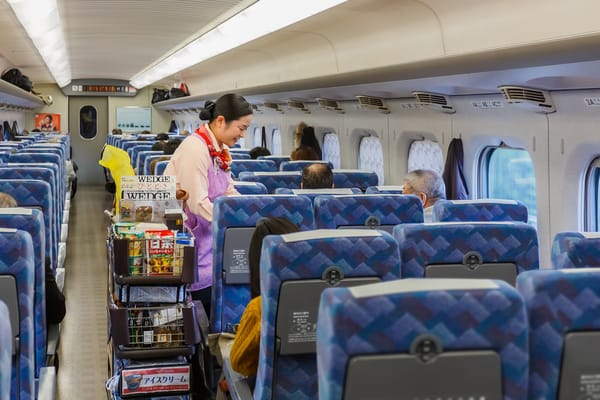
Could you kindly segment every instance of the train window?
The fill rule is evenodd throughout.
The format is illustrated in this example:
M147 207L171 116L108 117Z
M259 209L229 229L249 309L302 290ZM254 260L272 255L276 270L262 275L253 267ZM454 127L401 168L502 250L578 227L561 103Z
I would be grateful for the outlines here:
M374 171L378 175L379 181L379 185L384 185L384 172L383 151L380 139L373 136L368 136L361 139L359 147L358 164L359 169Z
M480 196L486 198L492 198L518 200L525 204L528 210L529 220L530 224L537 226L536 190L533 163L529 154L526 150L522 149L498 147L487 147L482 154L480 168L481 173L480 192Z
M261 127L258 127L258 126L254 128L253 137L253 147L257 147L261 146L262 131Z
M419 169L423 169L436 171L440 176L443 172L444 164L442 149L438 143L430 140L415 140L410 144L408 159L408 172Z
M586 175L585 194L585 208L584 231L600 231L600 156L599 158L594 159L587 171Z
M96 137L97 133L97 111L95 107L90 105L86 105L80 109L79 122L79 128L80 136L85 139L92 139Z
M282 149L281 134L279 129L275 128L272 132L272 148L271 150L273 155L281 155L282 153Z
M322 153L323 155L323 159L332 163L334 169L341 169L340 152L340 146L339 139L337 134L332 132L328 132L330 133L325 133L323 143Z

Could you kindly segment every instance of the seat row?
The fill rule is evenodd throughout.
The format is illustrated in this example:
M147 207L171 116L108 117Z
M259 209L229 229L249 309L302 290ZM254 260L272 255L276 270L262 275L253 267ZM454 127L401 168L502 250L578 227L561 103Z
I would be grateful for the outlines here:
M12 323L12 335L7 337L14 337L11 383L9 387L11 399L54 398L55 370L52 366L58 340L58 329L49 326L46 321L45 284L45 264L47 259L54 270L65 257L69 203L66 161L70 158L68 136L47 135L26 138L18 142L1 142L0 145L7 155L0 164L0 192L5 192L15 198L20 208L0 208L1 243L0 298L8 305Z
M493 231L532 230L524 223L432 224L433 230L421 225L431 236L416 241L411 231L419 224L397 225L393 237L385 232L369 230L318 230L268 236L263 243L260 271L262 302L260 355L254 399L314 399L358 399L409 398L564 399L591 398L597 386L593 383L600 367L593 350L599 343L600 335L591 331L600 331L600 269L539 270L529 251L538 249L535 234L529 241L514 232L501 239ZM501 280L473 279L416 278L426 276L428 267L450 268L465 256L465 249L457 243L470 243L469 252L477 251L485 257L483 266L510 260L517 267L516 288ZM226 377L235 391L242 379L232 370L225 354ZM414 275L410 272L417 262L421 265L420 275ZM515 251L499 252L498 243L510 247ZM447 226L453 234L438 235ZM413 254L415 243L419 243L418 255ZM410 242L405 256L404 242Z

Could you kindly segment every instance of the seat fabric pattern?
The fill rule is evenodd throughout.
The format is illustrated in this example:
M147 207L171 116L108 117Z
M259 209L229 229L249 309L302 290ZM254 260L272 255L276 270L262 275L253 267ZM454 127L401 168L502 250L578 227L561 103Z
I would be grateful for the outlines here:
M287 195L256 195L254 196L221 196L214 201L212 230L213 234L213 283L211 307L211 330L218 332L223 331L229 323L238 323L247 304L250 300L250 292L249 285L240 284L232 285L225 285L223 277L223 264L225 236L227 229L238 227L254 227L259 219L266 217L285 217L303 230L313 229L314 216L310 202L306 197Z
M233 185L236 190L241 194L248 194L252 195L263 194L267 194L267 190L265 186L258 182L246 182L234 181Z
M600 267L600 237L596 236L588 237L586 234L578 232L561 232L556 235L553 241L551 252L551 261L554 269L583 268L589 268Z
M461 264L466 254L472 251L476 251L481 255L483 263L492 263L511 262L516 264L518 273L528 270L539 269L539 259L537 234L535 228L527 224L519 222L512 222L474 223L465 223L402 224L394 227L394 236L399 242L403 269L402 274L403 278L412 277L423 277L425 273L425 267L434 264Z
M496 202L493 200L454 201L450 200L438 200L433 207L433 221L445 222L460 221L511 221L528 222L528 212L526 207L523 203L516 201L505 202L505 201Z
M239 173L238 179L241 181L260 182L266 187L269 193L274 193L277 188L282 188L299 189L301 181L301 173L293 171L286 173L272 173L255 174L252 172L247 171Z
M331 400L342 400L348 361L355 355L390 353L409 353L413 341L421 335L427 334L438 338L443 349L447 351L493 349L498 353L501 359L503 399L521 400L526 398L528 370L528 334L527 319L523 302L516 290L504 282L498 282L499 287L493 289L447 290L443 288L438 290L404 291L356 298L347 287L327 289L322 294L319 312L317 346L319 386L319 397ZM402 377L398 376L398 386L402 386Z
M405 223L423 223L423 209L421 201L415 196L399 195L365 195L318 196L315 200L315 224L317 229L336 229L341 226L352 225L364 225L369 217L376 217L382 225L393 225Z
M262 314L259 363L254 398L267 399L316 399L318 395L316 354L310 354L278 356L275 352L275 331L280 287L283 282L292 280L321 278L325 270L332 266L337 266L345 277L370 276L377 276L384 280L398 279L400 275L397 244L389 234L382 232L377 236L343 237L328 237L286 242L283 235L273 235L265 238L261 259ZM273 381L276 374L278 381Z
M532 271L519 275L517 279L517 288L523 297L529 315L530 343L530 370L528 399L557 399L560 374L560 368L565 334L573 331L600 330L600 270L586 268L575 270L548 270Z
M11 340L2 340L0 343L0 400L10 400L12 365L12 347L13 345ZM12 334L11 326L7 307L4 302L0 301L0 337L6 338L10 338Z
M350 171L344 172L344 170L334 170L334 188L360 188L364 192L369 186L373 186L378 185L378 176L375 172L367 171Z

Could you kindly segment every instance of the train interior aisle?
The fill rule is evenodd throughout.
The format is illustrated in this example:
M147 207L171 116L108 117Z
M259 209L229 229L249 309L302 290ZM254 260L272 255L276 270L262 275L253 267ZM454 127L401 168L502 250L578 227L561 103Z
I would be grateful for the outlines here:
M67 251L64 293L66 298L67 315L61 325L61 334L59 350L59 362L57 396L57 400L106 399L104 384L107 374L107 320L106 303L107 283L106 234L107 218L103 213L103 209L110 209L113 196L105 192L102 186L86 185L80 187L71 204L69 228L70 232L67 244Z

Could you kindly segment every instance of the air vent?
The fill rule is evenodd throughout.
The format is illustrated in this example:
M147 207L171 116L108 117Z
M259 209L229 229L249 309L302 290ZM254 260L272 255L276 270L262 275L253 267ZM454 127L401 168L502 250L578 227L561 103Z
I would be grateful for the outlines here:
M303 102L294 100L288 100L287 104L290 109L296 109L308 114L310 111L305 105Z
M390 111L383 99L374 97L366 96L362 96L358 95L360 96L356 96L360 106L360 108L365 109L372 110L376 110L389 115Z
M322 108L340 113L344 113L344 111L336 100L334 100L323 98L317 98L318 105Z
M447 96L433 93L423 92L416 91L416 92L411 93L416 97L417 103L430 108L447 113L455 113L455 110L451 104Z
M283 110L281 110L279 104L271 102L264 102L263 104L265 108L283 113Z
M536 112L545 113L552 113L556 111L549 92L547 91L537 89L514 86L499 86L498 88L502 93L505 100L509 104L519 105L528 109L532 109Z
M254 113L262 114L262 111L257 104L251 104L251 107Z

